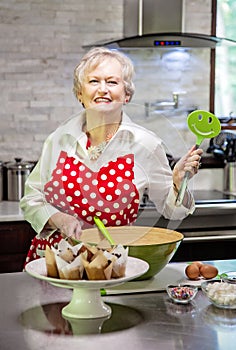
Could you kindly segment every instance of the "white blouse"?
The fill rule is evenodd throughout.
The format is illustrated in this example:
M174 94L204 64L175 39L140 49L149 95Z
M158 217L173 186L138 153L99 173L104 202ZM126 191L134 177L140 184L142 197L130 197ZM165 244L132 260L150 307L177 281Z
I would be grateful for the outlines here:
M21 209L23 210L25 219L30 223L35 231L39 234L43 231L45 225L50 217L59 210L46 201L44 191L44 186L50 179L59 157L62 150L67 152L68 156L73 156L82 162L93 171L97 171L110 161L114 161L119 157L128 154L134 154L134 183L139 193L140 200L146 188L149 195L149 199L154 203L157 211L157 218L162 216L170 220L181 220L193 212L195 208L195 204L191 193L189 191L189 207L175 205L176 195L173 188L172 169L171 171L162 140L154 133L136 124L125 114L123 113L122 122L117 132L111 139L102 153L96 161L90 159L86 148L87 140L87 135L81 130L85 120L85 110L78 115L74 116L66 121L53 132L46 140L43 146L41 157L26 181L25 188L25 194L20 203ZM52 233L52 230L46 234Z

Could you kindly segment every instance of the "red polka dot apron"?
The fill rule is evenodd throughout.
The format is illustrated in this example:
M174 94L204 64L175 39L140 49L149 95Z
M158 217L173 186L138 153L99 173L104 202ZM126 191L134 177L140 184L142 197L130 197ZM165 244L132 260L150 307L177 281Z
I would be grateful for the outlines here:
M96 214L106 226L121 226L131 224L137 217L139 202L139 194L134 182L134 174L133 170L134 164L134 156L131 154L117 158L115 161L111 161L96 172L93 171L80 161L74 157L69 157L65 151L61 151L57 163L50 180L44 187L45 197L48 202L60 210L76 217L85 223L84 227L94 225L93 218ZM50 235L49 247L59 240L58 239L54 242ZM34 254L33 260L35 258L35 248L30 255ZM33 259L28 255L27 262ZM35 247L38 242L33 242ZM43 240L38 240L41 244Z

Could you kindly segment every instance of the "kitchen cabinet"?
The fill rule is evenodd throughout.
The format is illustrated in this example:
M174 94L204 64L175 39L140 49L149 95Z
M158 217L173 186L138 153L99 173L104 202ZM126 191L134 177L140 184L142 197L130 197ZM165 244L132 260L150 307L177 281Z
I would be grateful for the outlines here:
M1 240L0 249L0 273L15 272L22 271L24 262L33 237L36 235L30 224L25 221L17 221L15 222L0 222L0 236Z
M171 261L174 262L193 261L215 260L233 259L235 257L236 245L236 238L228 238L219 239L217 238L211 239L205 240L207 239L190 240L187 238L184 239Z

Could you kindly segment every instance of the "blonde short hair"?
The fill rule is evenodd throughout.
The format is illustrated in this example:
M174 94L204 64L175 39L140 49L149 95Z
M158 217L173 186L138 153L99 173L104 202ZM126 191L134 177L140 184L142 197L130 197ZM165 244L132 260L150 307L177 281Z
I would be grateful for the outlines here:
M107 57L114 58L121 63L123 77L125 88L125 92L131 99L134 93L135 88L132 80L134 75L134 69L132 61L128 57L122 53L116 50L111 50L107 48L103 47L96 47L89 50L84 56L76 67L74 71L74 84L73 91L77 99L78 95L81 90L84 78L86 72L94 68Z

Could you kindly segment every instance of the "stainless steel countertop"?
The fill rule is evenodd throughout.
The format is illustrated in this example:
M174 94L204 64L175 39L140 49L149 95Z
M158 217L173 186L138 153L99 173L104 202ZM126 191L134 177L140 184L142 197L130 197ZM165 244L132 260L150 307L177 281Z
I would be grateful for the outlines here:
M216 308L211 305L200 290L193 303L186 305L178 305L171 302L165 292L145 293L105 296L104 301L112 307L113 313L111 318L105 321L101 327L101 333L76 335L76 324L74 324L74 335L66 320L62 318L60 310L71 299L71 290L55 287L46 282L35 279L23 273L0 274L1 291L0 306L0 346L1 350L37 350L42 349L61 350L67 349L104 350L108 349L119 350L123 348L131 350L172 350L177 349L188 350L235 350L236 328L236 311L225 310ZM215 265L222 271L236 270L236 260L216 261ZM89 329L95 326L91 322ZM83 333L80 323L79 329Z

